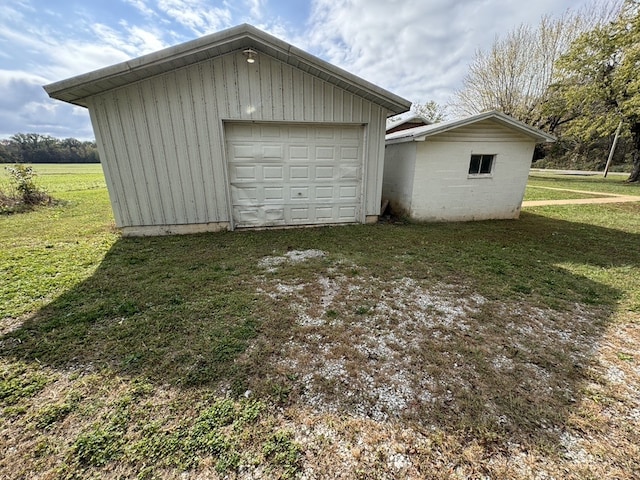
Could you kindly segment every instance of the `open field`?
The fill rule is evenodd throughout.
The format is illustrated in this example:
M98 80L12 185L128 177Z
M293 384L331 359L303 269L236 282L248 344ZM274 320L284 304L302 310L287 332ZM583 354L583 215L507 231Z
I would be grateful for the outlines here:
M634 479L640 472L640 203L525 208L520 220L426 225L405 223L122 239L115 229L99 165L69 173L44 167L39 178L60 204L0 220L0 478L379 478ZM602 180L535 176L531 185L637 195L638 187L621 184L621 178ZM534 187L535 195L554 191Z

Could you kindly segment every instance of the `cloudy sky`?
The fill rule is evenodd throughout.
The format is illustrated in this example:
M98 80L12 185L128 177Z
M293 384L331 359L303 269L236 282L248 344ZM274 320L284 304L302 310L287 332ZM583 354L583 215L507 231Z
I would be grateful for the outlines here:
M59 137L94 138L86 109L49 99L43 90L42 85L119 62L242 23L249 23L418 104L432 99L444 105L460 83L476 50L489 48L496 36L522 23L537 24L543 14L560 15L569 8L580 8L586 0L201 0L0 0L0 139L18 133L34 132Z

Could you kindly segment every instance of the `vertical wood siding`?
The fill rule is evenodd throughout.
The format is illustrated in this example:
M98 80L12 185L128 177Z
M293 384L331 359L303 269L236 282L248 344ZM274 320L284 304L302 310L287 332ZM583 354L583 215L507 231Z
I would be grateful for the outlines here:
M90 99L90 109L95 132L99 142L117 226L172 225L229 221L228 192L222 120L254 120L258 121L353 123L366 125L364 152L365 215L379 214L384 148L384 128L386 113L384 108L266 55L260 54L255 64L248 64L240 52L208 60L98 95Z

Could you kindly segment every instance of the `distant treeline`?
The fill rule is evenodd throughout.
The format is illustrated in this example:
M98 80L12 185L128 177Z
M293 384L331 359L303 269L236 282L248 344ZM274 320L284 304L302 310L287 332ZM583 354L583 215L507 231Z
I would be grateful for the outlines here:
M19 133L12 136L7 140L0 140L0 163L99 163L99 158L95 141L82 141L72 138L58 139L50 136L33 133Z

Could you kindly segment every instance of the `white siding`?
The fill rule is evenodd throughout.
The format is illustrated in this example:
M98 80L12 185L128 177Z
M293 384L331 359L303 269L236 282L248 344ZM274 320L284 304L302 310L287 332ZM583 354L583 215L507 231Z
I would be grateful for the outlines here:
M383 186L382 189L382 198L389 200L392 210L397 214L409 214L411 210L411 204L414 185L417 142L408 142L386 146L385 157Z
M95 96L88 101L96 134L103 146L100 151L112 201L116 223L120 227L162 225L201 224L229 221L230 214L222 120L243 120L322 123L349 123L366 126L364 144L364 201L365 215L378 215L382 183L381 173L384 153L384 128L386 113L384 108L261 53L253 66L247 63L241 53L233 53L192 65Z
M518 218L535 144L535 140L489 120L430 137L424 142L411 142L417 145L416 165L410 216L416 219L429 221L452 220L456 221ZM471 154L496 154L491 177L474 177L467 175Z

